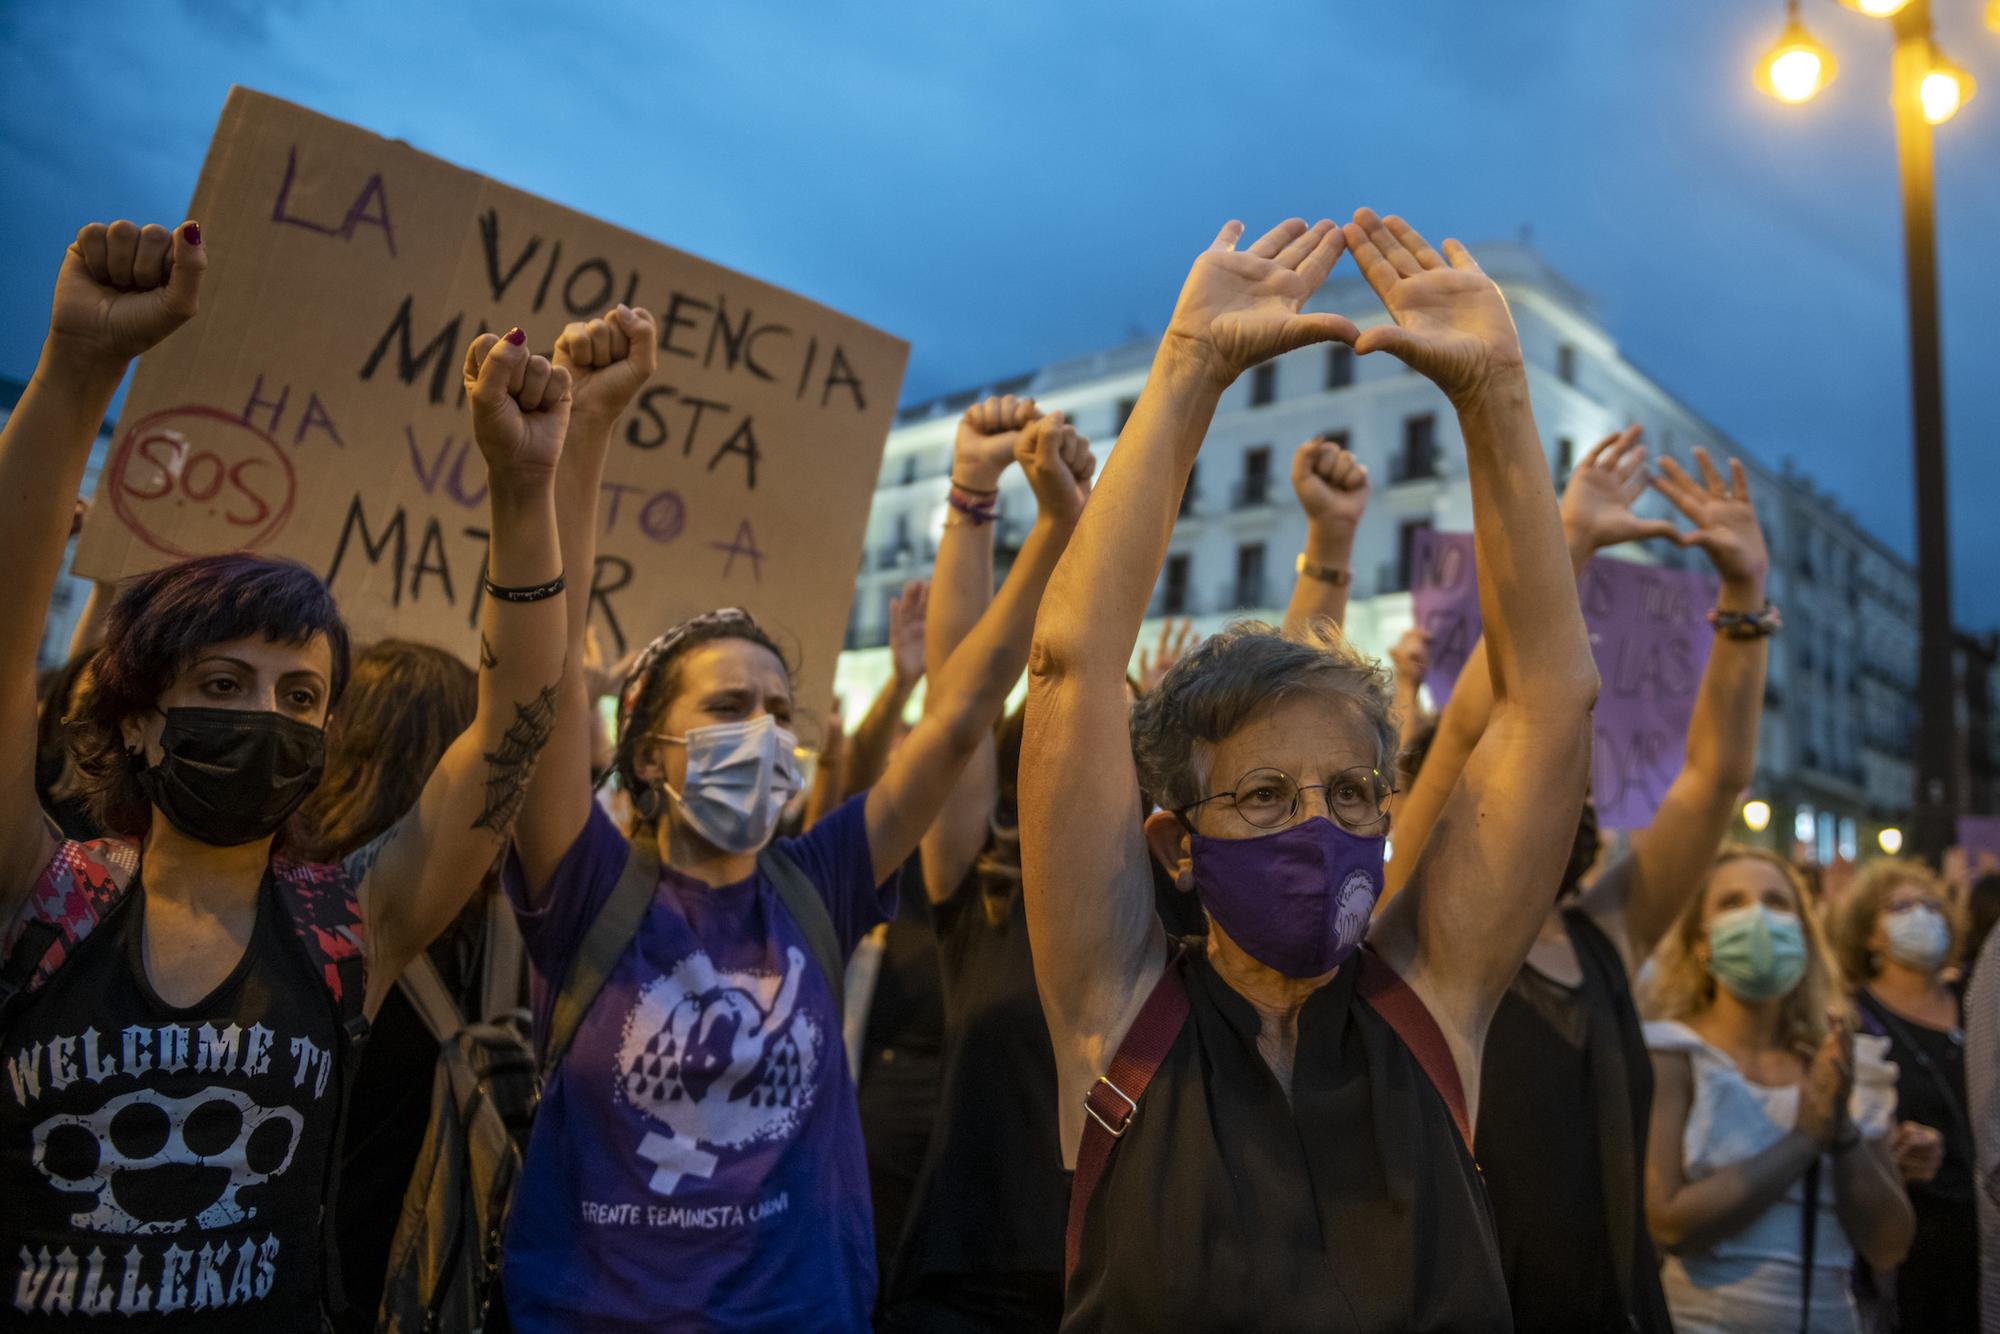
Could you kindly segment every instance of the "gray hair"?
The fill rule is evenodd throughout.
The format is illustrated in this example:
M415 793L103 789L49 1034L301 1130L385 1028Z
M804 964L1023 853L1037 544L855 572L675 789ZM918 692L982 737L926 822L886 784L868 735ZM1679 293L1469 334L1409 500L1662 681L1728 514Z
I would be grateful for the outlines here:
M1130 719L1131 741L1141 787L1162 809L1177 810L1201 799L1207 757L1201 752L1237 731L1256 713L1289 696L1307 692L1347 701L1374 733L1377 769L1392 775L1397 738L1389 676L1384 667L1356 652L1332 622L1321 618L1299 639L1291 639L1269 624L1246 620L1232 623L1177 662L1155 690L1137 702Z

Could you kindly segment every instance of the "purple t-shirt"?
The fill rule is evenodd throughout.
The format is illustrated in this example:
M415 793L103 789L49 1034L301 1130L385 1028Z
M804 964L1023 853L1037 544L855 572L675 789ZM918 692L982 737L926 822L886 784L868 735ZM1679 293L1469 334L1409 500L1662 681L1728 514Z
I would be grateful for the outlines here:
M865 1330L876 1288L868 1179L855 1095L846 1064L838 1007L802 931L761 872L738 884L714 889L667 868L638 933L587 1013L537 1112L508 1227L503 1267L508 1314L519 1331L716 1329ZM626 865L630 845L595 803L589 821L556 870L539 908L527 908L520 865L510 856L505 879L536 971L536 1031L546 1034L552 990ZM876 886L860 796L781 846L820 890L844 951L894 910L894 890Z

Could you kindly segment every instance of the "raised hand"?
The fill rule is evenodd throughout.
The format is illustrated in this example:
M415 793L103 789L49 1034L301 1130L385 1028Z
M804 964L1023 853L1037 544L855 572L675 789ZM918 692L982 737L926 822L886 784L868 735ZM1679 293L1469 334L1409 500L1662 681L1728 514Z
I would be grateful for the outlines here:
M197 223L189 221L173 234L155 223L142 227L121 219L110 224L93 223L81 228L65 255L56 283L49 333L51 347L67 356L118 367L164 340L197 312L199 288L208 262Z
M652 312L620 304L594 320L567 324L555 344L553 364L568 371L572 383L573 414L609 425L622 414L655 370L657 357L657 326Z
M1767 547L1750 494L1747 474L1739 459L1730 460L1730 481L1725 483L1705 448L1697 446L1693 453L1704 480L1699 484L1672 458L1663 458L1655 487L1696 526L1694 531L1681 539L1684 544L1701 547L1726 584L1751 593L1761 601L1764 581L1770 565Z
M1151 650L1141 649L1136 673L1141 694L1149 694L1158 687L1170 669L1198 643L1190 618L1184 618L1177 624L1170 617L1162 623L1156 646Z
M489 477L496 480L553 474L572 408L570 371L526 350L526 335L518 326L503 337L484 333L468 349L463 370L466 393L471 400L476 440L488 467Z
M1352 251L1365 277L1396 323L1363 330L1353 345L1360 354L1385 350L1436 383L1459 407L1500 374L1519 373L1523 365L1518 335L1503 295L1460 242L1446 238L1443 257L1403 220L1393 214L1383 219L1364 207L1343 229L1348 250Z
M1042 415L1019 433L1013 450L1036 497L1041 519L1072 527L1080 517L1089 494L1096 463L1088 439L1077 433L1061 412Z
M1360 522L1370 496L1367 467L1337 441L1321 436L1302 444L1295 453L1290 474L1294 490L1312 525L1351 535Z
M1641 428L1634 424L1599 441L1573 469L1561 501L1564 531L1572 551L1582 558L1597 550L1624 542L1660 537L1680 543L1683 538L1670 521L1640 519L1631 508L1652 482L1645 468L1647 449L1641 442Z
M1034 400L1007 395L990 397L968 408L957 426L951 480L962 487L977 491L995 491L1007 467L1014 461L1016 444L1023 429L1042 415Z
M1428 673L1431 634L1420 627L1412 626L1404 631L1389 651L1397 688L1412 693L1421 686Z
M1941 1132L1931 1127L1914 1121L1899 1121L1892 1134L1891 1150L1901 1179L1906 1182L1927 1183L1934 1179L1944 1160L1944 1144Z
M889 607L889 644L895 678L905 687L912 687L924 674L924 648L929 581L917 580L906 583L900 594L891 600Z
M1843 1018L1831 1017L1827 1033L1812 1057L1804 1080L1801 1084L1794 1128L1822 1147L1830 1146L1839 1136L1845 1125L1854 1076L1851 1032Z
M1165 343L1188 353L1217 384L1226 385L1252 365L1311 343L1327 341L1354 343L1358 331L1351 321L1337 314L1300 314L1302 305L1325 279L1345 247L1342 232L1326 219L1309 226L1295 217L1277 225L1245 251L1235 250L1245 228L1239 221L1227 222L1207 250L1198 256L1183 287L1167 331Z

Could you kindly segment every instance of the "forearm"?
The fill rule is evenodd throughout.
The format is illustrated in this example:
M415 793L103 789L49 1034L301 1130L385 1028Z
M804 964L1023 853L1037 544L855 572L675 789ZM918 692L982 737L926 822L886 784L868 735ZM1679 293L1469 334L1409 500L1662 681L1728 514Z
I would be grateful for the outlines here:
M1349 576L1338 583L1303 573L1297 576L1282 628L1288 637L1300 638L1318 621L1323 619L1343 627L1351 586L1352 555L1354 529L1311 523L1303 556L1308 564L1340 570Z
M1902 1263L1914 1238L1915 1223L1913 1210L1890 1155L1879 1142L1861 1142L1835 1158L1834 1183L1836 1212L1856 1251L1875 1269L1891 1270Z
M809 829L838 804L843 785L845 758L844 733L834 725L823 744L816 767L804 814L804 826Z
M1224 385L1207 361L1170 341L1162 343L1144 389L1049 585L1035 632L1043 657L1063 670L1123 679L1166 552L1187 479Z
M0 618L0 673L6 674L6 708L17 709L24 694L30 704L45 612L61 566L77 495L93 441L126 366L67 359L58 348L47 345L25 391L0 430L0 530L7 534L15 590ZM9 715L8 728L20 721Z
M1708 1176L1684 1182L1668 1200L1648 1208L1655 1237L1665 1251L1679 1254L1708 1247L1742 1231L1783 1196L1792 1183L1801 1177L1819 1154L1819 1145L1795 1130L1753 1156L1717 1169Z
M1517 698L1535 710L1587 710L1596 693L1596 677L1576 591L1576 573L1531 409L1525 375L1512 369L1458 406L1466 447L1473 512L1481 613L1495 698Z
M82 612L72 633L67 656L72 659L82 653L95 650L103 643L107 621L118 590L114 582L99 580L93 581Z
M899 724L910 698L915 683L905 683L892 674L848 740L840 790L842 798L872 787L880 778L886 766Z
M927 692L934 698L926 714L938 714L968 752L990 733L1026 664L1044 597L1072 538L1067 526L1046 518L1037 521L1000 590L977 623L930 682ZM1121 672L1130 648L1119 656Z
M571 416L557 470L554 493L561 568L565 579L559 640L565 648L549 740L529 786L514 835L531 892L542 887L585 823L589 813L592 735L596 701L591 699L584 669L591 593L599 528L598 505L604 464L609 449L612 425L577 412Z
M1686 769L1703 782L1705 791L1719 803L1729 803L1754 777L1758 737L1768 660L1768 639L1764 637L1742 640L1716 635L1699 688L1687 738ZM1755 611L1765 604L1762 579L1724 582L1717 603L1723 611Z
M970 632L993 598L995 525L973 523L955 513L948 518L939 541L925 614L924 665L927 676L936 677L954 650Z
M1385 892L1378 904L1377 912L1407 883L1454 788L1490 719L1493 701L1491 680L1486 664L1486 645L1483 637L1474 646L1439 717L1431 746L1410 791L1399 798L1394 813L1393 855L1386 870Z

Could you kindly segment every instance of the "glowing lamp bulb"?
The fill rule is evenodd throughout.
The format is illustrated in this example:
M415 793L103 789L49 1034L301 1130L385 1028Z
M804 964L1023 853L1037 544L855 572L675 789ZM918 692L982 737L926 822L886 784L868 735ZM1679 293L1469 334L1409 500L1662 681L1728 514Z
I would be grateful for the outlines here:
M1930 67L1921 77L1918 87L1918 98L1926 120L1935 126L1951 119L1976 91L1976 84L1970 74L1934 53Z
M1813 38L1793 12L1778 40L1759 62L1756 81L1762 90L1784 102L1795 104L1808 100L1832 81L1837 70L1833 54Z
M1877 839L1878 845L1884 854L1891 856L1899 854L1903 847L1904 841L1902 831L1895 827L1886 827L1879 832Z
M1761 833L1768 827L1772 816L1772 808L1768 803L1760 799L1754 799L1744 803L1742 810L1742 817L1745 824L1751 831Z
M2000 0L1988 0L1985 11L1985 21L1988 28L1996 33L2000 33Z
M1885 18L1893 16L1907 6L1910 0L1841 0L1847 7L1870 17Z

